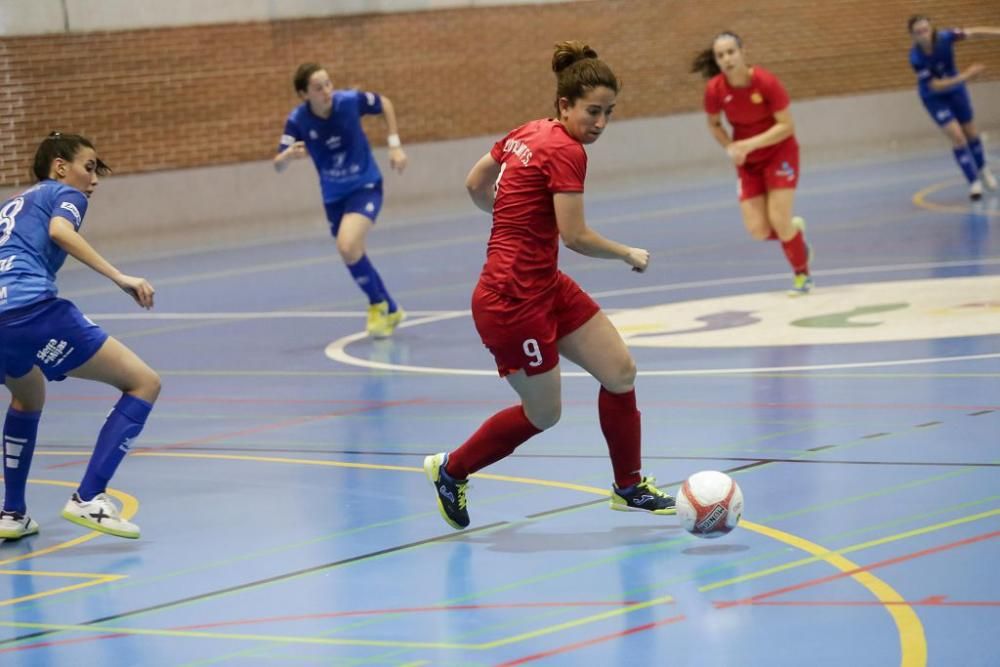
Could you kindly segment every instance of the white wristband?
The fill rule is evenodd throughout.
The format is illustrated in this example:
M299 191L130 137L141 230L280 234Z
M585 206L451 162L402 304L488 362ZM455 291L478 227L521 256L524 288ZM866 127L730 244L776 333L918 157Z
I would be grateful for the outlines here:
M398 134L390 134L387 138L387 143L389 148L400 148L402 143Z

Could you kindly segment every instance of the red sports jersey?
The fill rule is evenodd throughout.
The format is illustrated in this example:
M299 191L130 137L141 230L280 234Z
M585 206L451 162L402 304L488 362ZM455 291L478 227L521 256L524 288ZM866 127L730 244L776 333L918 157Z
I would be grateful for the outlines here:
M494 145L490 154L501 166L493 212L493 225L480 282L483 287L516 299L522 299L537 295L554 286L557 279L559 235L554 212L553 194L561 192L583 192L587 163L587 156L582 144L570 136L561 123L553 119L540 119L528 123L514 130Z
M729 84L724 74L718 74L706 83L704 98L704 108L707 114L718 114L724 111L728 121L733 128L733 140L741 140L761 134L775 125L774 113L788 108L790 100L786 90L776 76L759 66L754 66L751 70L751 77L749 85L744 87L734 87ZM793 136L777 144L756 150L747 155L747 162L756 162L768 159L784 142L795 141Z

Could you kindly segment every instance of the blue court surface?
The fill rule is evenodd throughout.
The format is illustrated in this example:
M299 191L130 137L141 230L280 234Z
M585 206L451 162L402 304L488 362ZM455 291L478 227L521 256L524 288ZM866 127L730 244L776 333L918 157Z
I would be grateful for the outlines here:
M143 313L105 279L73 267L61 277L62 293L161 372L165 388L140 442L114 478L114 493L144 532L137 542L90 533L58 518L116 393L79 379L51 385L29 492L29 511L41 524L40 535L0 545L0 665L18 665L612 665L999 665L1000 654L1000 201L995 194L971 206L947 149L920 155L806 166L796 203L816 252L814 294L795 300L784 295L791 278L778 244L751 241L740 224L733 178L593 185L587 209L591 226L618 240L652 250L648 273L562 251L562 268L595 296L627 337L641 370L636 389L643 416L644 469L672 491L689 475L704 468L727 471L740 483L747 502L743 522L732 534L709 542L684 533L675 518L608 511L610 467L597 419L597 383L566 362L562 421L471 481L471 529L456 533L442 521L421 466L424 455L457 447L490 414L515 402L515 393L497 376L468 316L469 298L484 255L489 220L471 205L421 217L385 216L370 237L370 255L410 317L392 340L372 342L364 336L363 304L319 218L314 236L206 249L193 238L185 249L121 263L125 272L147 276L157 289L157 309Z

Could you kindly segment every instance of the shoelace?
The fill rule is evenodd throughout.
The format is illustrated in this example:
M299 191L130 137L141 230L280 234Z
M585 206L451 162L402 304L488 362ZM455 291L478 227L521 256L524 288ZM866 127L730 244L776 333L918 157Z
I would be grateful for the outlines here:
M91 503L97 503L100 508L111 518L120 519L120 511L111 499L105 494L99 494L89 501Z
M636 486L662 498L668 495L654 485L656 481L654 477L646 477Z
M467 484L457 484L457 501L459 509L465 509L467 504L466 495L467 488Z

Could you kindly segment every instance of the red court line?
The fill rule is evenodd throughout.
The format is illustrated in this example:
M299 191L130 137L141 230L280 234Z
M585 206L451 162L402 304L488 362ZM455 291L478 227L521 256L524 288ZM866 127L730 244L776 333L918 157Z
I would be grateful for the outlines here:
M498 664L497 667L511 667L528 663L576 650L607 641L617 639L654 628L685 620L684 614L672 617L625 630L584 641L555 648L551 650L538 653Z
M375 402L357 408L341 410L322 414L288 419L230 432L197 438L169 445L154 447L139 447L133 450L134 453L168 450L215 442L303 424L339 416L362 413L384 408L425 403L423 398L397 401ZM49 465L45 469L53 469L87 464L87 459L81 459Z
M615 607L635 605L637 601L626 600L622 601L592 601L479 604L398 608L365 610L296 615L254 619L248 619L175 627L170 630L179 631L201 630L236 625L245 625L347 617L417 613L497 609L597 607L607 606ZM34 643L0 650L0 654L50 647L62 646L85 642L133 636L128 634L119 633L82 637L62 640Z
M477 610L533 608L564 608L609 606L614 607L634 605L638 601L583 601L579 602L548 602L451 605L350 611L276 617L256 619L247 619L179 627L175 630L195 630L240 625L318 619L380 615Z
M1000 536L1000 530L988 533L892 558L854 569L784 587L739 600L731 601L718 601L713 604L718 609L744 605L754 605L763 600L783 594L801 590L848 577L860 573L896 564L925 556L984 541Z
M125 637L130 637L133 635L124 634L120 634L95 635L87 636L63 640L33 643L9 648L0 649L0 654L10 653L43 648L62 646L101 640Z

